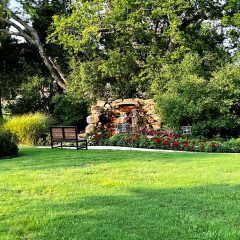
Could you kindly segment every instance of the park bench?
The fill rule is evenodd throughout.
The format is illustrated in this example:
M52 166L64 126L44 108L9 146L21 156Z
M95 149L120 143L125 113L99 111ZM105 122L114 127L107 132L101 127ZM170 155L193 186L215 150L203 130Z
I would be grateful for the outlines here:
M77 150L80 149L87 149L87 140L78 137L77 127L75 126L52 126L54 127L50 127L51 144L51 148L56 148L61 147L62 149L64 141L65 142L71 142L75 143L75 146ZM60 147L59 145L54 146L54 143L60 143ZM66 144L64 147L68 147Z

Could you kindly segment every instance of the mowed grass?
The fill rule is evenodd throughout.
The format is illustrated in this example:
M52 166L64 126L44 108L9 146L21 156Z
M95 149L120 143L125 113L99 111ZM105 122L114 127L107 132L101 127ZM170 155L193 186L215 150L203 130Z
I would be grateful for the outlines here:
M53 240L64 239L75 240L90 239L107 239L111 240L118 239L172 239L231 239L240 239L240 154L180 153L173 153L97 150L81 150L22 148L18 158L0 160L0 239L6 240L29 239L49 239Z

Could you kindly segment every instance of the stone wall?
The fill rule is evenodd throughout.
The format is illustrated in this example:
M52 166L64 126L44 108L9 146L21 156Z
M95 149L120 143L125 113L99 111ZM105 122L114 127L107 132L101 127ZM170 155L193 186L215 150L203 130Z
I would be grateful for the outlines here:
M86 134L92 133L98 126L102 126L109 129L114 134L116 133L116 129L118 124L125 123L129 123L133 131L142 128L152 128L156 130L161 127L161 121L159 117L155 111L155 102L151 99L145 100L137 98L133 99L116 100L109 104L104 101L97 101L97 103L91 107L91 115L87 117L87 121L88 125L86 128Z

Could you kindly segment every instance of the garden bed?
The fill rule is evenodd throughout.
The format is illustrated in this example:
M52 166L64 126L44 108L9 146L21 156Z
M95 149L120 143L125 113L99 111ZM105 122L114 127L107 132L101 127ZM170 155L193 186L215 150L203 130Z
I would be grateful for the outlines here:
M142 130L134 133L127 133L119 134L112 136L106 131L101 129L88 137L89 145L98 146L112 146L131 147L138 148L159 149L180 151L203 152L217 152L236 153L240 153L240 139L232 139L227 141L222 139L212 139L198 138L194 137L188 138L176 132L163 130L155 131Z

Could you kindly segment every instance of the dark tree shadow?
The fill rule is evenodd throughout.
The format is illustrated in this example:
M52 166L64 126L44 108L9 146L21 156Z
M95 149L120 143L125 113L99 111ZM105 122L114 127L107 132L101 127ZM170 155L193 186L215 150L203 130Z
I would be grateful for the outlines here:
M240 230L239 226L240 216L240 186L216 185L205 186L192 188L164 189L160 190L154 189L132 189L126 194L90 197L89 198L79 199L71 203L50 205L46 208L53 213L53 216L48 222L40 239L127 239L140 239L144 240L149 239L167 239L171 240L176 239L217 239L240 239Z

